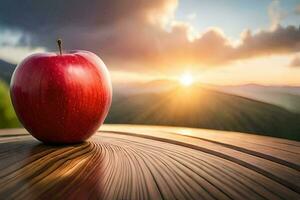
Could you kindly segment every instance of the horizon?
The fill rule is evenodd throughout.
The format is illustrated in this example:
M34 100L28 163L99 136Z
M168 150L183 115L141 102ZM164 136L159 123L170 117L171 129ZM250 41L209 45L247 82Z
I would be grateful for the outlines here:
M204 82L200 80L193 80L193 82L191 85L191 86L197 84L207 85L218 86L223 86L228 87L233 86L243 86L254 85L266 87L300 87L300 83L298 84L285 84L287 83L279 84L272 84L262 83L252 82L248 82L233 84L220 84L211 82ZM145 80L137 80L127 81L126 83L130 85L133 84L145 84L153 82L164 81L168 81L177 82L179 85L180 83L180 76L176 77L168 78L156 78ZM1 61L3 61L9 64L17 66L19 64L15 63L11 63L8 61L1 59L0 60ZM112 81L113 86L117 86L121 84L119 83L117 83L113 80ZM122 85L123 83L123 82L121 83Z

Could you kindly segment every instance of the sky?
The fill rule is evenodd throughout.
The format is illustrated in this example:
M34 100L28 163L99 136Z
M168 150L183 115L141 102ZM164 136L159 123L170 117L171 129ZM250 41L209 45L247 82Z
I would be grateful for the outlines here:
M192 74L195 80L205 83L225 85L230 85L254 83L268 85L300 85L300 0L258 0L254 1L242 0L220 0L216 1L202 0L126 0L120 1L90 0L88 4L84 4L79 0L60 0L44 1L28 0L24 1L10 0L0 0L0 59L13 63L18 63L28 55L36 52L57 51L55 42L58 37L63 39L65 50L80 49L92 51L101 57L109 69L114 84L118 84L131 81L147 81L155 79L176 79L186 73Z

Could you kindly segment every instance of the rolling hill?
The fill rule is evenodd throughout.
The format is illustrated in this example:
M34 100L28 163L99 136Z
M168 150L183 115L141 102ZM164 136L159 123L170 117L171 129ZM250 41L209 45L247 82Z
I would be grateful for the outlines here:
M2 60L0 60L0 79L5 81L8 85L10 82L10 80L14 70L16 66L17 65L12 64Z
M165 125L193 127L244 132L266 135L291 139L300 140L300 115L289 111L278 106L234 95L212 90L195 85L189 88L185 88L177 86L170 90L158 92L150 92L122 94L118 91L114 96L112 106L108 116L105 122L109 123Z
M7 84L0 79L0 129L2 128L6 128L19 127L20 125L20 124L16 116L10 100L8 87Z
M280 106L294 112L300 113L300 87L294 86L268 86L253 84L246 84L248 85L226 86L218 86L214 87L214 89L231 94L237 95L245 97L264 102Z

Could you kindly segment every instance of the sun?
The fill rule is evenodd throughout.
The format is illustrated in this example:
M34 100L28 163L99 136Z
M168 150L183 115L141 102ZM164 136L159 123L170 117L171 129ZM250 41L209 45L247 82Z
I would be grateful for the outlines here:
M179 81L182 85L187 86L193 85L192 84L194 80L191 74L189 73L185 73L181 75L179 79Z

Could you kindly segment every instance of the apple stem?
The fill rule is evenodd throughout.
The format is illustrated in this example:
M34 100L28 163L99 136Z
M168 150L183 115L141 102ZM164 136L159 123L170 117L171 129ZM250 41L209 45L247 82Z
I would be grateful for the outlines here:
M60 54L61 56L62 54L62 40L60 39L58 39L57 42Z

